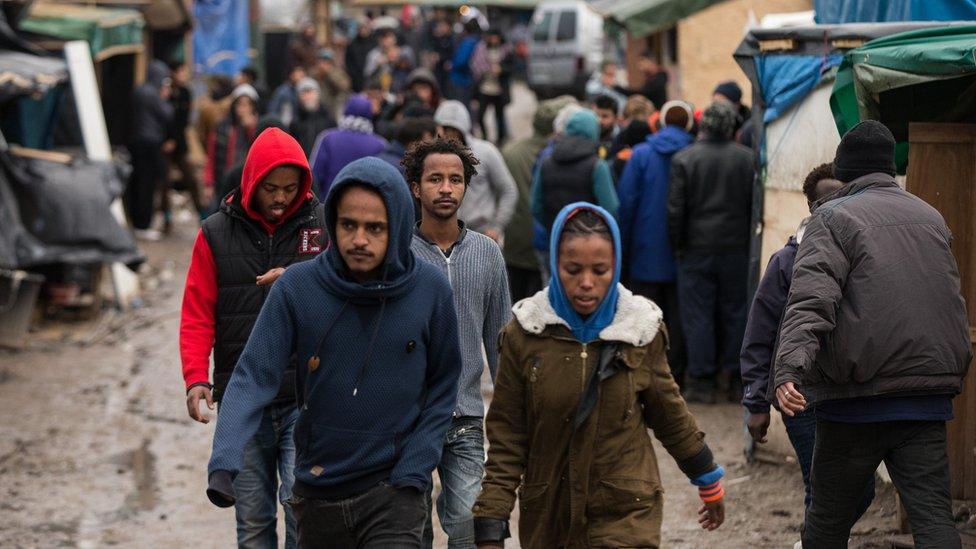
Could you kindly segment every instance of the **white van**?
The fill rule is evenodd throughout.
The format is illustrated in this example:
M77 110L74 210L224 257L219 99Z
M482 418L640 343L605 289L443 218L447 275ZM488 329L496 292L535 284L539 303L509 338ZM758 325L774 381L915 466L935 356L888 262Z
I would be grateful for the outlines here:
M568 92L582 98L588 77L597 69L604 56L605 43L604 20L587 2L579 0L553 0L540 3L533 15L529 40L528 67L528 86L541 97L549 97Z

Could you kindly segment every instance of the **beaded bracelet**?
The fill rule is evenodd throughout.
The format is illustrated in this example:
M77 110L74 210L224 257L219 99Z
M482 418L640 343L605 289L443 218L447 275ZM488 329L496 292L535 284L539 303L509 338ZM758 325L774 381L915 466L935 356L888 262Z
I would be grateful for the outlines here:
M699 487L699 495L702 501L706 503L710 503L718 501L724 497L725 493L720 480L706 486Z

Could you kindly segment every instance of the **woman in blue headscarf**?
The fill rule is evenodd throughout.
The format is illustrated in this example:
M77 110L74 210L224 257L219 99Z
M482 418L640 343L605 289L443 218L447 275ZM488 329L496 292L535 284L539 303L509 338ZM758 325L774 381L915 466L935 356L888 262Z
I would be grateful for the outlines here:
M659 547L663 512L663 498L656 457L646 428L650 428L699 491L703 504L699 510L699 522L707 531L718 528L724 520L722 468L717 466L670 373L666 357L667 338L660 309L650 300L636 296L620 284L620 237L614 218L600 207L580 201L563 209L554 222L550 240L552 285L513 307L514 318L500 335L500 367L486 424L489 447L485 478L475 508L475 538L479 548L502 547L517 494L520 504L519 536L522 548L583 547Z

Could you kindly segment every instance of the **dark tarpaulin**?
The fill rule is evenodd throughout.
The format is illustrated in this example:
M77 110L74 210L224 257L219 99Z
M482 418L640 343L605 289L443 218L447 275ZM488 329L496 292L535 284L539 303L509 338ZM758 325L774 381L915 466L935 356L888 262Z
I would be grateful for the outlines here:
M134 269L146 259L136 246L131 234L117 222L110 209L111 202L121 194L127 170L126 165L77 160L69 164L16 157L7 152L0 152L0 257L0 269L29 269L55 264L85 264L121 262Z

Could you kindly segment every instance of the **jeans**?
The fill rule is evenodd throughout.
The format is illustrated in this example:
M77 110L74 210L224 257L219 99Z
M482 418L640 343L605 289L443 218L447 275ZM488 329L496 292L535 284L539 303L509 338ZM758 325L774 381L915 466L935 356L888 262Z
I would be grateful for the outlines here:
M805 489L804 506L809 509L812 499L811 492L810 475L813 459L816 436L816 414L813 408L797 413L793 418L783 414L782 416L788 437L795 451L801 471ZM867 510L874 498L875 492L875 479L873 474L870 476L854 516L854 522L860 519Z
M748 309L747 291L748 269L748 252L713 253L688 251L678 261L678 288L681 320L686 344L689 376L693 381L714 386L719 368L736 372L739 368L739 357Z
M420 548L427 509L422 492L410 487L397 488L384 481L366 492L349 498L338 500L311 499L293 496L291 501L298 527L298 546L302 549L328 548L333 549L381 549Z
M277 499L283 506L285 518L285 548L296 548L296 529L291 507L288 502L291 497L294 480L295 448L293 431L299 413L294 403L284 404L273 404L265 408L258 431L245 447L244 465L234 480L234 487L237 497L235 508L238 548L277 548Z
M675 282L650 282L632 281L626 286L636 294L648 298L657 304L662 310L663 318L668 330L670 346L667 352L669 367L676 382L681 386L684 381L683 377L687 367L687 356L680 315L677 286Z
M884 462L905 507L916 549L959 549L961 541L953 521L950 494L945 421L899 421L868 423L850 423L832 422L818 418L811 479L813 500L807 514L802 536L802 546L827 549L846 548L856 509L860 504L865 485L880 463Z
M448 430L441 460L438 466L438 472L441 482L441 490L436 503L437 511L441 526L448 537L448 549L474 548L474 529L472 508L480 491L485 459L483 419L479 417L462 417L454 420ZM424 547L431 548L433 541L433 528L431 515L428 513L424 530ZM426 493L428 510L430 507L432 486Z

